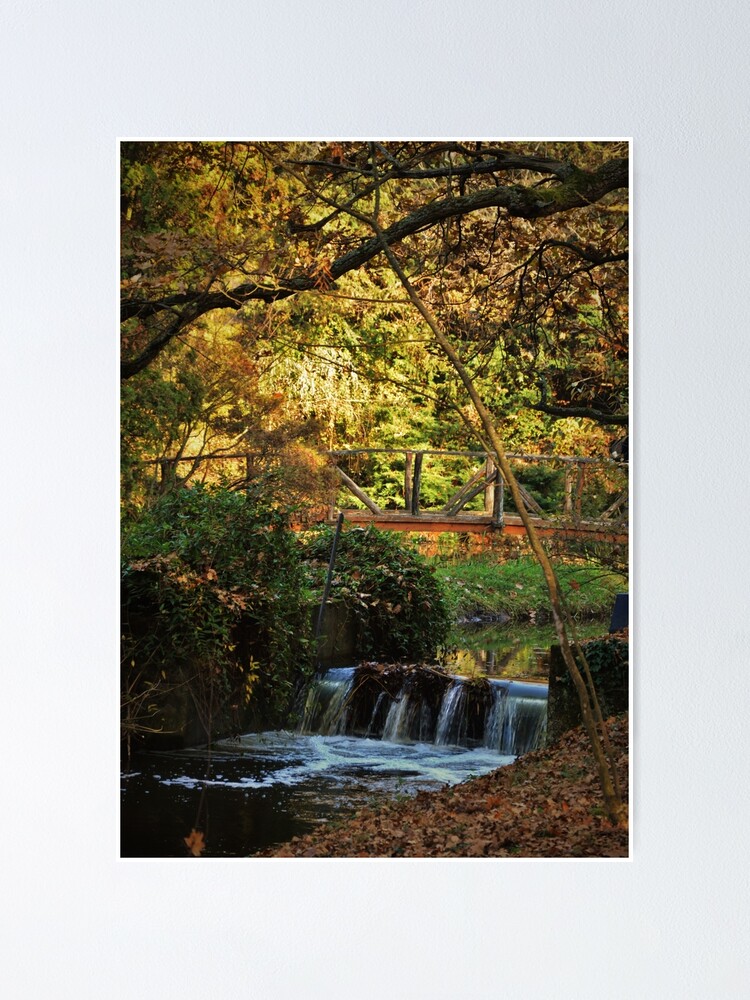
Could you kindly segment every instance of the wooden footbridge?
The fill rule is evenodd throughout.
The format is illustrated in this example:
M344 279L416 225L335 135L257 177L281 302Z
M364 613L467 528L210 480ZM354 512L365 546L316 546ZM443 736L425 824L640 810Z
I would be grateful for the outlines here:
M331 504L326 520L332 523L340 510L347 522L363 525L372 524L381 529L415 531L422 533L455 532L485 533L499 530L511 535L526 535L526 530L519 514L505 512L505 482L492 456L485 452L433 450L353 449L328 452L343 486L363 505L364 509ZM551 463L565 468L563 510L555 515L545 511L524 487L519 484L521 496L539 534L625 544L628 540L627 511L627 464L589 457L509 454L509 460L524 463ZM381 507L341 466L353 458L372 455L403 455L403 486L399 507ZM467 458L480 465L440 509L425 509L422 504L423 469L431 458ZM610 471L624 487L595 518L584 519L582 512L587 474L596 469ZM468 512L464 507L482 494L482 510Z
M360 525L372 524L381 529L431 533L450 532L527 534L516 510L505 511L506 486L491 454L480 451L362 449L324 451L343 489L337 489L327 509L321 509L314 520L334 523L340 511L348 523ZM627 464L609 458L518 454L507 455L516 472L539 463L564 473L563 503L558 511L545 510L522 485L520 494L540 535L624 544L628 541L628 497ZM232 463L230 479L233 488L241 489L257 474L259 455L250 453L156 459L152 464L161 469L157 487L163 490L175 481L179 463L192 463L193 474L205 463ZM451 480L456 492L438 506L427 506L426 495L436 496L434 483L430 484L430 467L442 463L445 483L445 465L452 460L456 471ZM391 484L387 500L374 494L373 463L379 463L382 481L384 468ZM357 502L358 506L344 504L346 492ZM471 503L480 509L465 509Z

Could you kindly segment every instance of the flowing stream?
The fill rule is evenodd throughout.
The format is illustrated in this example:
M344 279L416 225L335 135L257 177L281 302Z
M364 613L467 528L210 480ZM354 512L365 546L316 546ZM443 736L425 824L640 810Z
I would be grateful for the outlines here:
M385 683L352 667L332 669L310 685L300 730L247 734L200 748L136 753L121 776L121 853L123 857L186 857L184 839L194 827L206 833L205 857L242 857L315 828L316 824L381 799L454 784L512 762L516 756L542 743L546 721L546 685L538 653L548 638L504 630L499 646L470 640L448 667L452 677L437 677L427 690L416 676L407 673Z

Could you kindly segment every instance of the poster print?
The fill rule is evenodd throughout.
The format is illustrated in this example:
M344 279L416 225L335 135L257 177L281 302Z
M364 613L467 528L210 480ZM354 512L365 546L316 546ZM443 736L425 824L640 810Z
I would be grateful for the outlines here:
M618 858L628 856L629 696L628 616L629 408L629 143L624 140L325 140L294 141L125 140L121 141L122 727L121 853L123 857Z

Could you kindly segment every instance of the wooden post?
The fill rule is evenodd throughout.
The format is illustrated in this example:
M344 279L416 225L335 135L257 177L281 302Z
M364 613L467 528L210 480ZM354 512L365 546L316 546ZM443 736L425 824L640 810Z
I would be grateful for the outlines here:
M494 497L496 486L497 471L493 460L488 454L485 465L485 476L484 503L485 513L492 515L494 508Z
M572 512L572 491L573 487L572 474L572 467L568 464L565 469L564 492L564 513L569 516Z
M504 482L500 470L497 470L496 475L493 506L492 513L492 526L502 528L504 523Z
M414 456L413 451L405 451L405 458L404 483L404 508L407 512L411 510L412 504L412 483Z
M329 564L325 582L324 591L320 606L315 631L316 651L319 660L319 642L324 619L326 606L330 595L331 584L335 563L336 553L344 517L343 511L338 516L329 560Z
M584 483L585 466L579 462L574 505L574 520L577 524L581 519L581 513L582 495Z
M383 513L382 509L362 490L361 490L353 480L336 465L336 470L346 486L353 494L357 498L374 514L379 515Z
M422 465L424 453L420 451L415 453L411 503L411 512L413 516L418 516L420 511L420 494Z

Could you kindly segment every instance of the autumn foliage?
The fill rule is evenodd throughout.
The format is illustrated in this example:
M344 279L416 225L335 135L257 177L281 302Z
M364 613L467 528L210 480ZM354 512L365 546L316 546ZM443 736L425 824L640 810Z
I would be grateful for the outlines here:
M628 826L614 826L605 813L590 743L583 728L568 731L554 746L528 753L510 765L470 781L436 792L419 792L416 797L362 810L340 824L331 823L317 832L295 839L279 848L264 851L258 856L308 858L421 858L617 858L629 856ZM608 719L608 728L622 788L627 795L629 763L628 742L628 716Z

